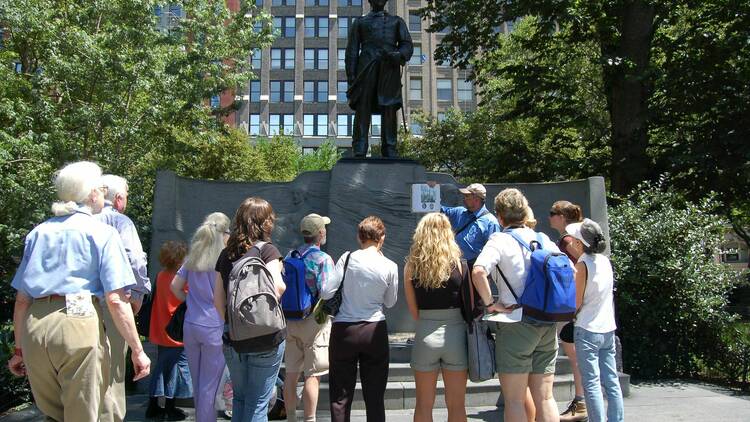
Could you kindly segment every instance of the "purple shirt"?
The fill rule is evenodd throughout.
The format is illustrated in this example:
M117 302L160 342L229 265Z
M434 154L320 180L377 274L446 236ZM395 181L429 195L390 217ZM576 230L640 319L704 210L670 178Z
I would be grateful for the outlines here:
M188 288L187 300L187 309L185 317L185 321L195 325L207 327L222 327L223 324L217 311L214 305L214 301L213 288L216 276L216 271L208 271L200 272L187 269L183 266L178 270L177 275L187 281Z

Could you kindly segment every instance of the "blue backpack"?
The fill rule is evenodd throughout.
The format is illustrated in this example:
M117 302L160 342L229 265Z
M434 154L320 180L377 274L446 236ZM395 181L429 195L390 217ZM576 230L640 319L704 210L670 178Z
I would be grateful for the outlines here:
M287 288L281 298L281 307L286 318L292 320L301 320L309 316L313 309L316 301L305 280L305 269L304 258L315 249L311 248L301 256L297 250L293 250L288 257L284 259L283 263L284 267L284 273L283 278Z
M518 304L522 306L525 315L537 320L545 322L570 321L574 318L576 311L576 288L573 268L569 259L565 254L552 252L543 248L543 240L541 234L537 233L537 239L528 244L514 232L507 231L522 247L531 252L531 263L525 283L525 288L520 298L516 294L501 271L501 275Z

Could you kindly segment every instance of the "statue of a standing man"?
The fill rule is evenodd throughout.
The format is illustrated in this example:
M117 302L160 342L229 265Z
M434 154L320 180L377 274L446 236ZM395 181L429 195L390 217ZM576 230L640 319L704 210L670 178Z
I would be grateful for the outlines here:
M366 15L354 21L349 31L345 62L345 67L349 86L347 95L350 107L355 111L352 148L355 157L364 157L368 149L368 138L372 114L381 114L381 153L383 157L397 157L397 112L402 105L401 82L400 67L406 64L413 54L413 43L406 24L402 18L388 14L384 9L387 0L368 0L373 10Z

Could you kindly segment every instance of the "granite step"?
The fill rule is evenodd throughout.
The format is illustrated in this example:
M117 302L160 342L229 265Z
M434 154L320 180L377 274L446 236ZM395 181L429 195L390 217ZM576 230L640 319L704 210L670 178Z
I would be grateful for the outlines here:
M386 409L390 410L401 409L413 409L415 405L416 387L414 381L389 381L387 385L384 400ZM491 406L497 403L500 397L500 382L496 379L476 383L469 381L467 385L466 398L466 407L474 407ZM571 400L574 395L574 386L572 374L555 375L553 394L557 401L562 402ZM438 380L435 408L445 408L445 388L442 380ZM360 410L365 408L362 393L362 385L358 382L355 388L355 399L351 408ZM327 403L329 399L329 387L327 383L321 383L319 395L319 403ZM630 392L629 386L630 377L626 374L620 374L620 381L625 397L629 396Z

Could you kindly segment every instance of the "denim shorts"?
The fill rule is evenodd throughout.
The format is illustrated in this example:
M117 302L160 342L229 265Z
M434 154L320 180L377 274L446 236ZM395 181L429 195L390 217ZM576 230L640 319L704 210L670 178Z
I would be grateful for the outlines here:
M420 310L416 329L415 340L411 354L411 366L415 371L430 372L440 369L444 369L452 371L459 371L468 369L466 325L462 317L460 309Z

